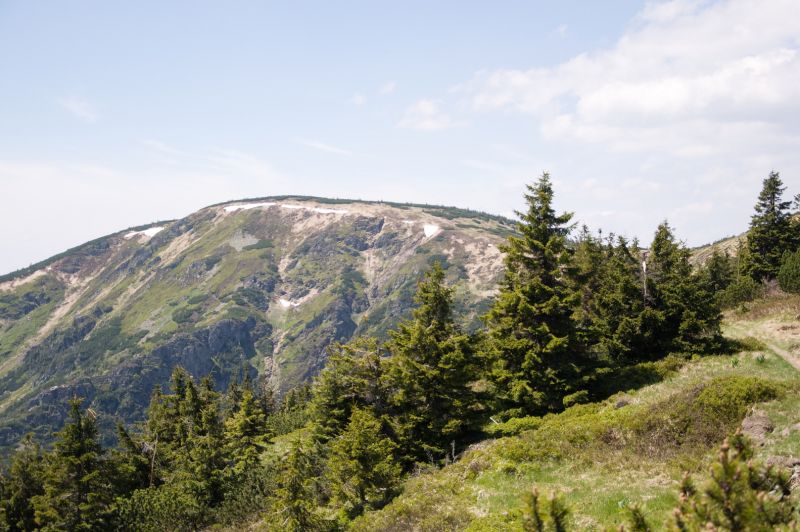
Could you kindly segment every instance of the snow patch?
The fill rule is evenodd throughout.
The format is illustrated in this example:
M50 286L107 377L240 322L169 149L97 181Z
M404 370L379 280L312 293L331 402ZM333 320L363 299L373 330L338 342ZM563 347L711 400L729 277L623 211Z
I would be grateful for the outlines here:
M412 220L402 220L402 223L406 225L413 225L415 222Z
M300 305L300 303L291 301L284 298L280 298L278 302L281 306L281 307L285 308L296 307Z
M439 226L434 224L424 224L423 229L426 238L432 237L436 234L441 230Z
M153 227L143 230L139 231L131 231L124 235L124 238L129 240L135 237L139 237L144 236L149 239L164 229L164 226L159 226Z
M337 209L326 208L312 207L308 207L301 205L286 204L282 204L280 207L293 210L303 209L304 210L309 210L316 213L325 214L349 214L349 210Z
M225 206L224 209L225 212L231 212L239 210L246 210L256 208L265 207L269 207L277 204L273 202L261 202L259 203L254 203Z

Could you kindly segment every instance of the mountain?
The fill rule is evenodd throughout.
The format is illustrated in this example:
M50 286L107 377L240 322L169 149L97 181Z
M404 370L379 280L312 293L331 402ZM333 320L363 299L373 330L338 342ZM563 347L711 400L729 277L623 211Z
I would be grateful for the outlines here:
M503 266L500 245L515 225L504 218L456 208L285 196L244 200L209 206L179 220L137 227L99 238L25 269L0 277L0 446L10 446L29 430L46 439L64 420L67 398L79 395L97 416L108 434L116 420L135 421L142 418L155 385L165 385L174 366L181 365L197 378L210 373L221 390L234 378L258 377L283 392L315 375L325 364L327 345L363 334L382 336L408 312L418 279L436 260L443 264L456 290L459 315L465 315L466 327L475 327L488 304Z

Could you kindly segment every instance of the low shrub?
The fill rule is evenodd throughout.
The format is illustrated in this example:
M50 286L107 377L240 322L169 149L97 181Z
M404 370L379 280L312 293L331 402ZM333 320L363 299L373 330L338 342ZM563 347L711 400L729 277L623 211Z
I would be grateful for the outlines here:
M526 431L538 429L542 422L542 418L537 416L527 416L529 417L513 418L501 423L493 423L484 428L487 435L496 437L516 435Z
M754 404L778 398L782 391L781 385L755 377L728 375L714 378L710 383L698 385L651 406L637 422L635 440L641 452L650 455L660 455L671 454L683 447L704 447L720 441L739 425L750 407Z
M743 303L752 301L762 296L765 288L759 283L748 276L743 276L731 284L724 290L718 293L717 297L721 308L725 309L737 307Z

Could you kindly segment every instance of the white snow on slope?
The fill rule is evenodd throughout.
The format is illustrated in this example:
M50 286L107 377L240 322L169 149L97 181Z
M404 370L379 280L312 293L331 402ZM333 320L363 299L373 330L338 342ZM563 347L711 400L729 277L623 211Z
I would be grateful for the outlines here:
M164 229L164 226L158 226L156 227L152 227L144 230L138 231L132 231L124 235L124 239L130 239L136 237L144 236L150 238Z
M440 227L438 225L432 224L424 224L423 230L426 238L431 237L436 234L440 231Z
M316 213L325 214L349 214L349 210L315 207L309 207L304 205L284 204L278 204L274 202L261 202L257 203L254 203L231 205L223 207L225 212L232 212L240 210L245 210L264 207L264 208L278 205L282 208L293 210L309 210Z
M304 210L310 210L313 212L323 214L347 214L350 212L348 210L338 209L322 208L314 207L307 207L302 205L283 204L282 203L280 207L293 210L303 209Z
M412 220L402 220L402 223L406 225L413 225L414 223L414 221Z
M230 212L240 210L245 210L262 207L267 207L272 206L277 204L273 202L261 202L259 203L242 204L226 206L224 208L225 212Z
M279 300L279 304L284 308L296 307L300 305L300 303L291 301L284 298L280 298Z

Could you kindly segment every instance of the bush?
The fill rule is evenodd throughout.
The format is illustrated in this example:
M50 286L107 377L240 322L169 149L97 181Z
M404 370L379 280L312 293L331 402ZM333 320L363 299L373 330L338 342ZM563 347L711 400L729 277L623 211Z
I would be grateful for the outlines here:
M746 276L742 276L718 294L719 303L721 308L732 308L742 303L749 302L762 296L763 292L763 286L759 283L751 278Z
M782 262L778 275L778 281L780 288L786 292L795 293L800 293L800 249L792 253L785 253Z
M636 430L639 435L637 440L645 452L658 455L666 454L685 446L705 446L720 441L740 424L751 405L775 399L781 394L782 388L777 384L760 378L731 375L716 378L707 383L684 391L661 402L652 405L641 419Z
M493 423L485 428L485 431L488 435L497 437L506 436L511 436L519 434L526 431L538 429L542 422L542 418L537 416L529 416L527 417L513 418L501 423Z

